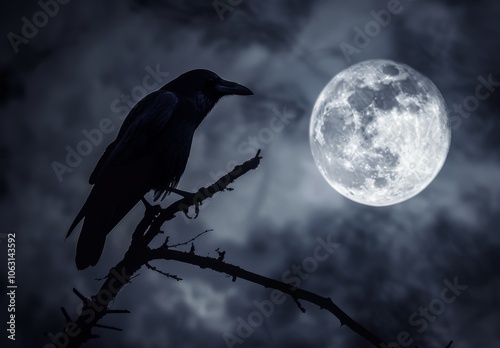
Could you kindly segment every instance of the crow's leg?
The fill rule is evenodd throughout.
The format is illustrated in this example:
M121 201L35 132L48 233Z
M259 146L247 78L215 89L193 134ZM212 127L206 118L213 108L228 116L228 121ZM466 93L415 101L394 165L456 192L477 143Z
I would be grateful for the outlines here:
M190 197L194 195L193 193L181 190L171 187L161 187L163 188L156 189L156 191L154 195L154 201L160 200L163 201L169 192L170 193L174 193L179 195L183 197L184 198Z
M179 195L183 197L184 198L193 196L193 193L186 191L181 190L171 187L169 187L164 189L166 192L163 194L165 195L167 191L168 192L171 192Z
M181 190L171 187L168 187L160 189L164 191L161 195L162 195L161 200L163 200L167 194L169 192L177 194L181 196L185 199L193 199L193 204L195 207L195 215L192 217L188 215L188 213L187 209L184 209L183 212L188 219L196 219L199 214L199 213L201 202L197 199L197 195L194 193ZM154 198L156 199L155 200L159 198L159 196Z

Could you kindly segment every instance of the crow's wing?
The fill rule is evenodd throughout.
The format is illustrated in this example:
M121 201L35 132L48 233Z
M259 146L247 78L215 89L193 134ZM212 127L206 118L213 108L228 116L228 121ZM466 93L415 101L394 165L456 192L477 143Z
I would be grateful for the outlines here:
M150 150L151 143L164 131L176 108L178 101L177 97L170 92L160 91L152 94L140 101L138 105L132 109L120 131L117 138L108 148L92 174L90 181L95 183L90 195L68 231L67 238L80 221L84 219L82 230L79 237L76 256L77 268L83 269L91 265L95 265L99 259L102 252L107 234L116 226L150 188L149 180L155 159Z
M166 125L174 111L178 101L177 97L173 93L160 90L149 94L136 104L124 121L117 137L106 149L104 153L99 160L89 179L90 184L95 184L98 178L105 167L110 164L118 164L126 162L127 160L132 161L142 154L152 136L159 133Z

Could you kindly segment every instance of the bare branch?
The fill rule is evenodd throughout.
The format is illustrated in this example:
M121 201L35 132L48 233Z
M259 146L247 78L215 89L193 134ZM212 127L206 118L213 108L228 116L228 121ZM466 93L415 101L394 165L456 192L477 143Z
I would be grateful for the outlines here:
M89 300L75 288L73 288L73 293L79 297L82 302L86 302Z
M61 307L61 311L62 311L64 318L65 316L66 322L71 322L72 320L71 318L64 307Z
M305 311L298 301L303 300L314 304L329 311L339 319L342 325L345 325L362 337L371 343L376 347L388 347L382 340L350 317L328 298L320 296L316 294L293 286L274 279L268 278L255 273L250 272L237 266L227 263L215 258L200 256L193 253L169 249L165 245L148 252L148 260L157 260L161 259L168 260L174 260L198 266L202 268L208 268L212 270L230 275L233 279L240 278L265 287L279 290L291 296L302 311Z
M253 158L236 167L230 172L223 176L210 186L201 188L193 194L185 196L164 209L157 205L152 205L143 199L146 210L144 216L134 230L131 244L122 260L110 270L97 294L88 299L74 287L73 291L83 303L82 314L73 322L65 309L61 308L67 323L60 334L66 334L66 347L71 348L79 347L90 339L99 337L91 332L95 328L122 330L115 327L98 323L106 314L117 313L131 313L127 310L114 310L109 307L123 287L135 277L142 266L146 267L175 280L182 280L177 276L164 272L149 264L150 261L162 259L167 260L174 260L214 270L231 276L233 281L239 278L270 288L276 289L291 296L301 311L306 312L299 300L307 301L329 311L339 319L342 325L346 325L356 333L377 347L386 348L387 346L381 339L351 318L336 305L330 299L276 280L253 273L234 265L224 262L225 252L217 250L219 258L205 257L196 255L193 241L211 230L206 230L188 241L168 247L168 236L163 244L158 248L151 250L148 245L158 234L162 233L160 229L163 223L174 218L178 212L186 213L191 206L195 206L195 213L199 213L199 206L205 200L212 197L215 193L227 190L233 190L227 186L249 171L258 167L261 158L259 150ZM182 252L170 248L188 244L192 245L188 252ZM48 338L57 345L52 336ZM445 347L450 348L452 341Z
M123 331L123 329L111 326L100 324L95 324L95 327L107 329L112 330L119 331Z
M82 314L74 321L69 321L60 334L65 334L67 339L66 348L73 348L79 347L90 339L100 337L92 333L92 328L101 328L119 330L120 329L98 323L107 313L130 313L124 310L111 310L109 306L121 289L133 279L140 268L148 263L149 244L154 237L161 233L160 229L163 223L175 217L176 213L185 211L193 205L197 207L205 200L212 197L215 193L224 191L230 183L258 166L261 158L259 150L255 156L242 164L237 166L210 186L201 188L195 193L177 201L164 209L156 205L152 205L143 199L146 210L144 216L134 230L131 244L122 260L110 270L97 294L88 299L73 287L73 292L83 303ZM160 271L149 265L153 269L162 274L176 277ZM63 311L66 321L69 317ZM49 339L55 344L53 340L50 335ZM194 254L194 244L191 248ZM197 236L186 244L199 237Z
M145 234L142 241L145 245L148 245L156 235L160 233L160 229L163 223L174 218L178 212L187 212L190 206L198 207L204 201L210 198L217 193L226 190L229 184L233 183L235 180L244 175L249 171L257 168L262 158L260 155L261 150L258 150L254 157L240 165L235 166L233 170L220 178L210 186L201 188L196 192L183 198L178 200L165 209L162 209L158 216L154 220ZM140 232L136 229L134 236Z
M168 246L170 248L175 248L181 246L186 245L191 242L195 240L199 237L206 233L211 232L214 230L212 229L208 229L200 233L194 237L186 241L181 243ZM167 245L167 243L164 244Z
M183 279L175 275L162 271L158 269L154 266L153 266L148 263L145 264L145 265L147 268L152 270L169 278L171 278L177 281L179 281L183 280Z
M128 310L120 310L114 309L110 309L105 311L107 312L105 313L110 314L130 314L130 311Z

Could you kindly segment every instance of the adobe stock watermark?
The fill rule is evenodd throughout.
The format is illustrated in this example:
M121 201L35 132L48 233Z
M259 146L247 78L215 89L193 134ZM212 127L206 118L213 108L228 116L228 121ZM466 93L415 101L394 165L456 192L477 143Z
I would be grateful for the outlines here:
M239 143L236 148L239 155L251 155L256 153L259 149L262 150L276 139L276 136L280 134L297 116L295 113L288 112L286 107L283 107L281 112L276 108L272 108L271 111L273 115L266 126L262 127L256 134L247 137L247 139ZM227 172L231 171L239 162L235 160L231 160L226 163L225 171L213 172L212 170L209 174L212 180L216 180L222 176Z
M37 3L41 10L34 13L30 19L25 16L21 17L22 26L21 24L20 35L10 31L7 35L7 37L16 55L19 51L19 46L22 44L26 44L38 34L39 30L47 25L50 18L54 18L59 13L60 5L68 4L71 0L39 0Z
M240 5L243 1L244 0L215 0L211 3L216 12L219 18L220 22L223 22L225 18L224 19L224 14L229 11L230 13L234 12L235 8Z
M113 268L110 273L111 279L107 288L102 288L92 300L88 300L86 304L87 306L84 310L84 304L80 303L76 310L76 314L79 315L86 324L90 323L95 319L96 315L108 310L105 304L111 300L130 279L131 275L127 274L125 268L122 268L120 272L117 269ZM81 329L75 321L70 321L65 324L64 330L55 334L50 332L46 335L52 342L43 346L43 348L63 348L67 347L71 337L75 337L81 334Z
M493 75L489 74L486 78L480 75L476 78L479 82L476 86L473 96L472 94L464 98L460 104L453 104L452 109L454 115L449 118L452 129L457 130L462 124L464 119L468 119L472 113L476 111L479 107L481 102L486 100L492 96L498 86L500 88L500 80L495 81Z
M297 115L288 111L284 106L281 112L276 108L272 107L271 111L273 115L266 126L262 127L256 134L250 136L245 140L239 143L236 148L239 155L255 155L258 150L262 150L276 139L277 136L295 119ZM229 160L226 164L225 169L218 172L211 171L209 174L211 181L206 183L205 187L217 181L226 174L234 169L240 163L235 160ZM193 203L197 202L200 198L204 198L208 197L208 192L200 197L200 194L193 196ZM206 200L199 207L200 211L207 207L210 201ZM182 214L186 223L189 223L191 220L186 214Z
M239 344L243 344L245 339L248 339L258 327L262 326L266 319L272 316L276 307L284 303L289 296L278 290L272 290L268 298L261 301L254 301L253 304L256 309L243 317L240 316L236 318L236 329L235 333L225 332L221 335L227 347L231 348ZM294 264L282 274L281 278L282 282L289 284L295 288L299 288L303 281L307 280L313 272L318 269L319 264L327 260L341 244L331 242L331 235L328 235L325 241L321 236L316 239L317 244L313 250L312 255L303 259L300 265Z
M427 306L420 306L418 310L412 313L408 318L409 324L414 327L419 327L415 330L420 334L423 333L433 321L445 311L446 307L456 301L456 300L464 291L468 289L468 286L460 284L456 276L451 283L447 278L443 282L445 286L442 289L439 296L430 301ZM396 340L383 345L382 348L398 348L412 346L414 345L414 339L408 331L402 331L397 334Z
M374 20L369 21L362 27L354 26L354 36L351 44L343 41L338 45L348 63L352 61L351 55L362 53L362 49L367 47L375 37L376 37L381 33L382 29L388 27L391 22L393 16L401 13L404 8L399 0L389 0L386 5L386 9L382 9L378 11L372 10L370 11L370 15ZM413 0L405 0L409 2Z
M170 74L161 70L158 63L154 69L149 66L144 67L147 73L143 78L141 85L134 86L128 94L121 94L120 98L113 100L110 105L110 109L114 112L114 117L106 117L100 120L98 127L90 130L85 129L81 130L82 138L79 142L72 146L68 145L65 147L66 155L63 161L52 161L51 166L59 182L62 183L64 179L64 175L71 173L82 163L84 158L89 156L96 148L100 146L106 134L112 133L116 128L116 122L124 120L135 104L148 94L158 89L160 86Z

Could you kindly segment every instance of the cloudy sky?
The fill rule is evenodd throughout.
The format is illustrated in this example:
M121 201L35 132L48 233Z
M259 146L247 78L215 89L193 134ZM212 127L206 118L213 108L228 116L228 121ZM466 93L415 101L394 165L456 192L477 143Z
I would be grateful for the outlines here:
M227 251L225 260L257 273L280 279L313 255L321 240L338 244L334 251L301 279L301 287L327 297L387 342L399 340L428 348L444 347L453 338L453 347L497 347L500 340L500 279L499 274L500 178L499 135L500 86L491 83L488 97L471 106L467 115L454 112L452 107L472 101L482 80L500 81L497 55L500 50L499 4L494 1L372 1L222 1L218 11L212 1L113 1L87 2L75 0L48 9L54 16L36 15L44 9L35 0L2 4L0 28L4 36L0 53L0 215L3 235L15 232L17 265L16 344L6 339L7 296L1 295L2 347L41 347L46 343L43 332L58 333L63 323L60 306L76 317L79 303L71 291L74 286L87 296L97 292L100 277L122 257L144 208L138 204L108 238L103 257L94 269L78 272L73 262L77 237L63 241L68 228L89 193L88 178L100 155L117 134L123 110L130 110L124 97L134 102L153 86L143 84L146 75L160 86L187 70L204 67L254 90L255 96L224 98L197 131L180 189L192 190L209 183L232 166L253 156L256 147L263 149L261 166L235 182L233 191L218 195L204 205L199 218L191 222L180 216L164 227L172 241L184 241L207 229L214 229L195 242L200 255L216 255L215 248ZM406 63L430 78L442 92L453 120L452 141L447 161L434 182L418 196L395 206L376 208L353 203L332 190L316 168L309 147L309 117L317 95L333 76L352 64L377 57ZM146 269L120 293L113 307L130 309L132 314L105 318L104 323L125 328L124 333L101 330L92 347L366 347L370 346L328 313L304 302L304 315L289 297L260 323L257 304L270 299L271 291L241 280L233 281L221 274L174 262L157 262L155 266L184 278L179 283ZM388 8L398 8L362 48L356 47L355 34L371 26L378 12ZM269 138L260 137L278 115L289 123ZM88 133L103 131L102 138L86 150L81 145ZM238 337L239 326L250 321L255 324L247 338ZM6 264L6 239L0 245L2 264ZM54 164L69 165L71 170L55 173ZM6 266L0 266L1 283L5 293ZM78 159L67 154L79 149L86 153ZM227 337L238 338L228 346ZM348 45L357 49L346 54Z

